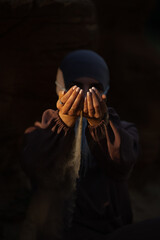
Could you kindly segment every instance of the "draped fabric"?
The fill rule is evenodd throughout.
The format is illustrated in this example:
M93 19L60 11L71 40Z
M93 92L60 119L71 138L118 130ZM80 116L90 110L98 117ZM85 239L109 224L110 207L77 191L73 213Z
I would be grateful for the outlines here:
M132 220L132 215L127 185L127 179L136 161L138 153L138 137L137 130L134 124L123 121L121 121L114 109L108 108L110 118L114 125L119 131L121 139L121 144L120 148L121 156L120 163L115 162L109 157L108 153L106 136L104 130L106 126L103 120L98 126L92 127L86 124L85 119L83 124L82 143L82 150L80 172L80 178L77 184L77 189L74 214L73 215L73 224L69 231L65 232L66 239L83 240L89 239L94 236L108 235L116 229L131 222ZM48 108L43 114L41 122L26 130L23 164L23 168L34 184L39 187L43 187L46 192L54 187L65 196L68 187L67 182L61 179L61 175L57 175L57 170L55 173L55 166L60 166L67 163L67 157L74 141L75 135L75 129L67 127L60 118L57 111ZM59 185L54 186L58 181Z
M98 81L102 86L105 93L106 94L109 89L109 85L110 79L109 74L109 70L107 65L103 58L95 52L90 50L77 50L70 53L66 56L65 57L61 63L60 68L62 70L66 89L69 89L71 85L77 79L83 77L87 77L92 78Z
M79 181L82 178L84 178L89 167L90 169L91 167L91 166L95 165L95 160L89 148L85 133L87 125L88 124L86 118L83 118L82 123L82 129L81 146L81 161L79 173ZM76 122L75 127L75 132L76 134L77 130L79 123L79 118Z

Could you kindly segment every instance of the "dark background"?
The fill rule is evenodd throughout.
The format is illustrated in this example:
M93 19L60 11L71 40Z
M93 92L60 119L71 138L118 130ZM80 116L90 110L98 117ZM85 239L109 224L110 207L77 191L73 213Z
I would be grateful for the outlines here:
M108 0L12 0L0 0L0 128L0 137L1 141L0 148L0 239L17 239L20 227L25 217L25 212L30 185L20 166L20 158L21 146L24 130L36 121L41 119L42 112L48 108L55 108L56 96L54 83L57 69L62 58L69 52L76 49L92 49L101 54L109 65L111 78L111 88L108 95L108 104L116 109L122 119L134 122L138 127L141 145L141 153L129 183L134 216L134 221L140 221L149 218L153 218L160 215L160 118L159 104L160 100L160 34L159 30L160 24L160 2L155 0Z

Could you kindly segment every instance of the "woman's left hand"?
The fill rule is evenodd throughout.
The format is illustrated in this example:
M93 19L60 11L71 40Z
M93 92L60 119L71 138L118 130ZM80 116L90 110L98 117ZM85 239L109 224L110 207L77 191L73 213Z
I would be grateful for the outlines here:
M87 93L87 94L84 100L83 116L87 118L88 121L91 126L97 126L102 120L107 113L106 96L105 94L101 95L99 91L94 87L92 87Z

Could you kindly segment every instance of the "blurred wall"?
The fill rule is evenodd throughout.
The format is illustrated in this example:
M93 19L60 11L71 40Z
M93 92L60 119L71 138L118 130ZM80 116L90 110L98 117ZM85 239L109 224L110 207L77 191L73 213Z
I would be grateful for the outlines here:
M62 0L35 0L12 0L14 1L7 0L5 1L0 1L0 79L0 107L1 111L0 126L0 133L1 143L0 150L1 154L0 171L0 191L1 195L0 200L0 225L1 229L0 234L4 235L5 239L17 239L18 230L25 216L25 211L29 189L29 182L20 167L20 153L21 141L25 129L34 123L34 121L41 119L42 112L48 108L55 108L56 99L55 86L54 82L56 76L56 72L61 60L69 51L80 48L86 48L97 49L98 33L98 26L96 21L94 5L91 1L73 0L66 1ZM2 235L0 239L4 239Z
M160 128L159 124L160 120L159 102L160 72L160 53L153 44L152 45L147 36L146 28L147 22L151 15L156 5L156 1L145 1L141 0L121 1L116 0L112 1L104 1L101 5L101 1L95 0L96 7L98 15L99 27L100 25L101 42L100 53L102 54L109 64L111 73L111 89L108 96L110 104L114 106L120 114L122 118L135 122L138 126L141 136L141 143L143 147L143 155L142 157L144 162L152 162L159 159L160 137Z
M157 216L160 216L160 173L160 109L160 56L160 1L127 0L121 1L116 0L110 1L102 1L94 0L96 6L98 23L100 31L100 45L99 52L108 62L111 74L111 88L108 95L108 100L109 104L115 107L121 118L136 123L140 134L141 152L140 156L129 181L130 187L130 192L134 216L134 220L138 221Z

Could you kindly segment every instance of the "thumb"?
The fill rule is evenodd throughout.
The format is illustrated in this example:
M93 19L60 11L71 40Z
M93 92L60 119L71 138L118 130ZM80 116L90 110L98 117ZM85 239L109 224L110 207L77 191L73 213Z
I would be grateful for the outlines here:
M102 94L102 99L106 101L107 101L107 98L105 94Z
M65 95L66 91L62 90L64 91L59 91L58 96L59 94L59 99L60 99Z

